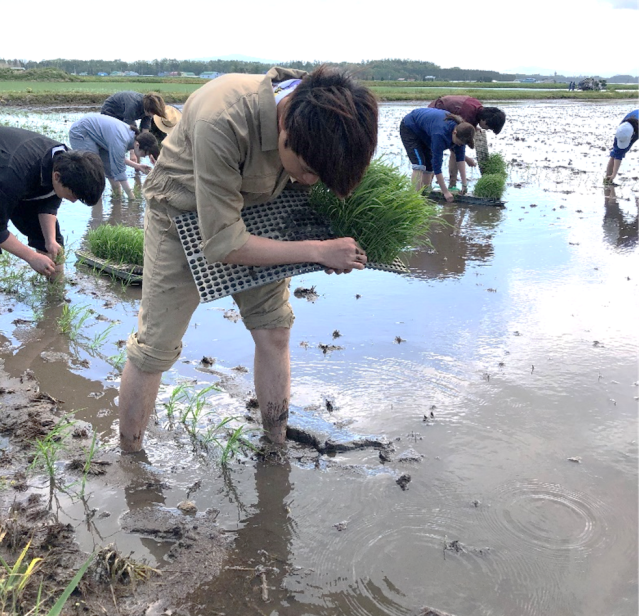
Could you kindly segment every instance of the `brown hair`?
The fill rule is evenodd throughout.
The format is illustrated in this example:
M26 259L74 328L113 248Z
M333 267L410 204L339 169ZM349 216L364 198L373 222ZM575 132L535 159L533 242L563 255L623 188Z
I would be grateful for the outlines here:
M151 92L143 95L143 107L147 115L157 115L166 118L165 111L165 102L159 93L155 92Z
M135 140L138 144L141 150L152 156L157 159L160 152L160 148L157 140L155 136L149 132L142 132L135 137Z
M370 90L359 83L347 72L322 65L305 77L290 96L283 118L283 126L287 133L286 145L314 171L325 185L341 197L347 197L360 182L373 156L377 145L378 123L378 109L377 100Z
M469 123L465 122L461 116L449 113L445 116L444 120L453 120L457 125L455 129L456 137L466 145L473 149L475 148L474 138L475 136L475 128Z

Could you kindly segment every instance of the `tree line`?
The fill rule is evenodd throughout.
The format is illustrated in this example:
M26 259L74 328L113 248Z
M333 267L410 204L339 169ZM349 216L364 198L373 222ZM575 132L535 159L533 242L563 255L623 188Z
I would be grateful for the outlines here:
M38 68L56 68L71 74L80 74L95 75L99 73L126 72L131 71L143 75L155 75L174 72L189 72L198 75L204 72L237 73L264 73L271 68L271 64L236 60L214 60L202 61L169 59L165 58L151 61L126 62L121 60L85 60L63 59L44 60L39 62L0 59L0 66L5 65L27 69ZM508 81L516 79L516 74L504 74L496 71L454 68L442 68L434 63L403 59L382 59L355 63L325 63L331 66L336 66L350 70L363 80L396 80L400 79L422 81L429 77L439 80L453 80L486 81L499 80ZM311 71L323 62L312 62L289 61L280 63L280 66Z

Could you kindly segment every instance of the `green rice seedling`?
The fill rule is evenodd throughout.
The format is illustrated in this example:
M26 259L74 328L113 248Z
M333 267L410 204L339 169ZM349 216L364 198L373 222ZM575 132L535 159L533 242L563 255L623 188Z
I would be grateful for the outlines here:
M500 153L492 153L485 160L479 163L480 170L482 175L500 174L506 176L507 174L507 165L503 157Z
M126 347L120 347L118 354L108 357L108 361L114 368L120 372L122 371L127 358Z
M87 306L71 306L65 303L61 314L58 320L58 328L61 333L68 335L71 340L76 340L82 327L87 319L91 316L92 312L91 308Z
M198 433L198 426L206 415L204 412L205 408L209 403L206 396L212 391L220 391L220 388L214 385L210 385L195 393L190 392L188 389L185 389L186 399L186 406L181 410L180 421L192 438L196 438Z
M69 414L63 416L51 431L42 438L36 438L33 444L36 451L33 459L29 467L30 472L34 472L44 470L49 480L50 495L54 495L53 494L57 485L57 465L60 451L64 449L66 440L75 422L68 419Z
M431 225L439 216L440 208L434 203L425 199L414 190L409 177L405 176L397 167L386 162L382 159L376 159L371 163L361 183L348 198L341 200L322 184L316 184L310 191L310 204L329 219L331 226L338 237L354 237L367 254L368 260L372 262L391 264L406 248L428 245L426 235Z
M102 333L96 334L92 340L90 341L88 346L90 351L94 352L98 350L105 342L109 334L114 328L116 325L115 323L111 323Z
M97 257L118 264L143 265L143 241L144 233L142 229L120 225L113 225L103 224L87 233L87 243L92 253Z
M501 174L487 174L479 178L474 187L473 196L496 200L501 199L506 186L506 176Z
M216 425L210 427L205 431L199 435L199 441L207 450L213 443L220 451L220 462L222 466L226 466L231 458L238 454L239 451L246 450L257 451L253 444L244 437L254 430L243 424L234 429L229 427L229 424L238 418L233 417L229 417L224 419Z
M172 426L174 416L179 410L179 404L185 401L188 396L187 391L187 387L184 383L174 388L171 393L168 402L163 403L170 423Z
M86 452L86 457L85 462L82 473L81 485L80 498L84 497L87 477L91 468L91 464L96 452L97 432L94 431L92 440L91 444L89 448Z

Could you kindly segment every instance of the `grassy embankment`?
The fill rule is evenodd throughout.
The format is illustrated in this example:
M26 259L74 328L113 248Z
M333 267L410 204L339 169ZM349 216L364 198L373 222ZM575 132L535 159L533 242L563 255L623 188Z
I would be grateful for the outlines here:
M129 78L107 77L83 77L67 75L65 80L35 80L7 78L12 76L0 74L0 105L18 106L73 105L99 105L112 93L125 89L143 92L159 91L168 103L183 103L191 93L203 85L205 81L195 78L179 78L137 77ZM441 82L394 82L378 81L366 83L382 101L412 101L431 100L447 94L466 94L482 100L502 100L558 99L597 100L638 99L638 85L611 84L603 92L568 92L566 84L480 83ZM43 74L37 79L47 78Z

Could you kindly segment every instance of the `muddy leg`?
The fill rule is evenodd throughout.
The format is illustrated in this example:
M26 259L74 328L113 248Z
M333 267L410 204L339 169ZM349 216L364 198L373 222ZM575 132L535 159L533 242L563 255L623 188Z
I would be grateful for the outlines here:
M254 377L256 393L262 416L263 428L267 437L275 444L281 444L285 443L288 416L291 380L290 373L290 352L289 348L290 330L285 328L255 330L251 331L255 344Z
M162 374L161 372L153 373L143 372L127 360L122 376L119 396L120 438L121 450L126 453L139 451L142 447L143 437L150 417L154 410Z

